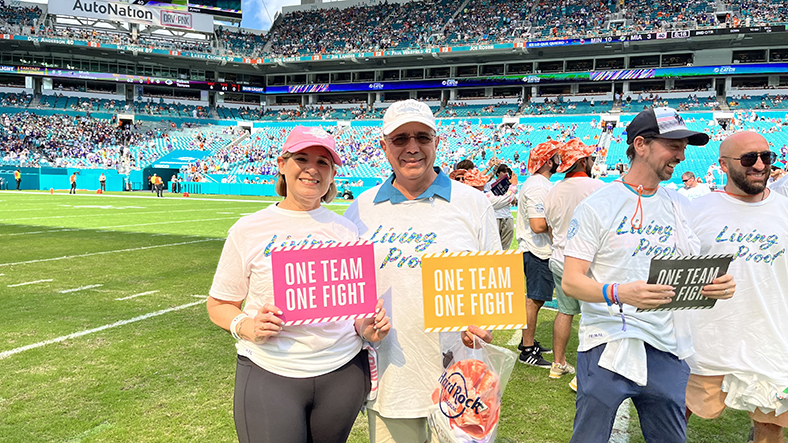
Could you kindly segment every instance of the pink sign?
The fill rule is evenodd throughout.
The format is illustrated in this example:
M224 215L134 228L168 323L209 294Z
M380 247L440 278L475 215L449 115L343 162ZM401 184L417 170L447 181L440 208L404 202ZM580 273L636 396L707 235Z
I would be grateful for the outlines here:
M371 242L360 241L326 246L311 246L275 249L271 255L273 271L273 286L275 303L283 312L282 318L286 325L310 324L373 317L377 302L377 293L375 273L374 249Z

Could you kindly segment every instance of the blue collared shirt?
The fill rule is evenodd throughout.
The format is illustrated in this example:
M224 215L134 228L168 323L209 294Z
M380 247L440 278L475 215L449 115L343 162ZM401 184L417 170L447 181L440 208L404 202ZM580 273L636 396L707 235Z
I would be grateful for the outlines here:
M415 200L419 200L437 196L449 202L451 201L451 179L447 176L438 168L434 168L438 175L430 186L420 195ZM387 200L394 204L402 203L408 200L401 191L394 187L393 184L395 177L393 173L381 186L374 199L375 204L387 201Z

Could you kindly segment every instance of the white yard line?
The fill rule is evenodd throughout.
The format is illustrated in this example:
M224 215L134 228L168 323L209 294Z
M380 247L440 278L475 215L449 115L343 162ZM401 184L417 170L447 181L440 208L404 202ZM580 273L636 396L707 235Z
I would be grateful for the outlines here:
M142 223L123 225L110 226L94 227L86 227L82 229L87 230L101 230L118 228L140 226L146 226L166 224L185 223L191 223L208 221L212 221L232 219L237 219L237 217L220 217L222 218L203 219L167 221L147 223Z
M509 346L513 346L518 345L522 342L522 331L520 330L516 330L506 344Z
M132 318L127 320L123 320L95 328L82 331L40 342L2 352L0 352L0 360L4 359L16 354L29 350L41 347L50 344L56 343L94 333L117 327L144 320L171 312L181 310L204 303L202 301L198 301L179 306L158 311Z
M160 292L159 290L152 290L154 291L149 291L141 293L136 294L129 296L121 298L117 298L114 300L120 301L127 300L141 296L148 295Z
M629 431L628 431L630 419L630 407L631 403L630 399L625 399L618 408L609 443L629 443Z
M183 242L159 245L148 246L135 248L130 248L117 250L89 253L67 256L51 258L8 263L0 263L0 267L37 263L62 260L108 254L145 250L166 247L177 246L211 241L224 240L219 238L211 238L207 239Z
M235 219L239 218L234 216L232 217L228 217L205 219L182 220L132 224L111 226L91 227L84 227L79 230L105 232L113 232L112 229L119 228L142 226L147 226L167 224L186 223L196 223L210 221ZM68 231L75 231L79 229L65 228L63 229L53 229L38 231L32 231L7 234L0 234L0 236L13 236L33 234ZM140 233L135 231L134 233Z
M66 198L83 197L95 197L105 199L115 198L138 199L148 199L162 201L162 199L154 196L134 195L103 195L98 197L94 194L84 193L64 197L69 194L61 193L57 193L52 196L40 192L18 191L0 191L0 195L5 193L15 195L19 195L24 194L28 195L49 196L48 199L57 196ZM224 199L174 196L168 194L165 200L206 201L231 202L250 203L263 203L270 204L275 203L280 200L263 200L241 199ZM336 202L325 205L328 206L349 206L352 202Z
M62 294L69 293L78 292L84 290L91 289L104 286L102 285L104 284L96 284L92 285L89 285L76 288L58 291L58 292Z
M162 211L132 212L128 212L128 210L122 210L126 212L120 212L112 213L104 212L88 214L77 214L73 215L51 216L33 217L21 218L12 218L0 219L3 222L13 222L17 225L16 221L27 220L60 219L65 218L99 217L104 217L121 215L128 216L158 214L162 214ZM205 207L198 209L166 210L167 214L187 212L195 212L206 211ZM243 207L234 207L230 208L220 208L226 210L244 210L249 208ZM219 214L234 214L234 212L216 212Z
M16 195L36 195L49 198L52 198L56 196L69 199L76 197L94 197L104 199L116 198L135 199L147 199L161 201L165 201L154 196L134 195L104 195L97 197L97 194L82 193L71 195L63 193L56 193L52 195L41 192L17 191L0 191L0 195L6 193ZM225 199L204 198L194 197L184 197L169 195L164 199L168 200L199 201L241 202L239 203L275 203L276 201L269 200ZM331 203L335 205L340 203Z
M46 279L42 280L27 282L10 285L6 286L10 288L13 287L18 287L22 286L35 284L47 282L51 282L54 280L52 279Z

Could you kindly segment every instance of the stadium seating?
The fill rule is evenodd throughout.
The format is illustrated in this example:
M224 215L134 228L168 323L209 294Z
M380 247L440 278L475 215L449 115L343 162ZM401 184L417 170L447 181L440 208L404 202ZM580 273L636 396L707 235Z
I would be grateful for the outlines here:
M230 54L235 54L254 57L259 57L263 55L263 50L267 42L264 36L252 33L240 31L236 33L229 29L221 28L217 30L216 35L226 52Z
M42 13L41 9L36 6L31 7L11 5L6 5L4 1L0 8L0 22L5 22L12 25L24 26L27 27L35 25Z
M447 0L417 1L405 3L383 3L372 6L356 6L343 9L326 9L311 11L300 11L287 14L279 25L269 32L271 44L270 53L277 55L313 54L357 51L364 50L399 49L424 46L428 44L432 35L440 32L454 11L455 3Z
M788 96L780 95L763 95L754 97L746 95L740 96L729 96L726 100L730 109L788 109Z

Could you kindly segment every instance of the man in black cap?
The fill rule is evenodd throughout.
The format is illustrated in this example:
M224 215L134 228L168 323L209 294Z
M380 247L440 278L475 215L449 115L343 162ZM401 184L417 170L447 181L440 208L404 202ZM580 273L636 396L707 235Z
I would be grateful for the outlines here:
M697 254L700 246L697 238L689 228L681 208L689 202L675 192L659 187L660 182L670 179L677 164L683 161L687 145L705 145L710 138L705 134L688 130L680 116L672 108L657 108L640 112L627 127L627 156L632 164L629 172L620 179L601 188L579 203L568 228L562 288L567 295L582 301L577 364L578 389L576 414L572 442L601 443L609 440L616 412L622 401L630 397L638 410L642 431L647 442L680 443L686 440L685 395L689 367L683 360L694 352L690 337L674 325L673 312L637 312L638 308L645 309L657 308L671 301L675 294L671 285L646 284L652 259ZM730 298L736 285L730 275L723 275L702 288L702 295L713 298Z

